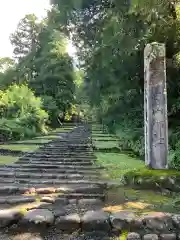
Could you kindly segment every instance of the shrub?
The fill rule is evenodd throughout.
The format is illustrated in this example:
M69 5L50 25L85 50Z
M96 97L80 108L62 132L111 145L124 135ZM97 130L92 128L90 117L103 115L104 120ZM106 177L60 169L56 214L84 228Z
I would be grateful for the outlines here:
M49 125L54 126L52 127L56 127L58 123L58 121L59 109L54 98L51 96L44 95L42 98L43 104L43 109L48 113L50 117L49 118Z
M169 167L177 170L180 170L180 141L176 141L178 142L175 144L175 149L171 149L169 153Z
M42 102L40 98L35 97L34 93L25 85L15 85L17 84L11 86L6 90L4 92L0 91L0 110L1 108L0 115L1 119L0 124L0 128L1 134L5 136L5 138L16 139L20 139L26 137L34 136L38 133L44 133L47 131L46 127L46 123L48 119L48 115L42 108Z
M121 150L131 151L137 155L140 156L144 156L144 144L143 129L132 129L134 130L119 128L115 132L119 139L119 143Z

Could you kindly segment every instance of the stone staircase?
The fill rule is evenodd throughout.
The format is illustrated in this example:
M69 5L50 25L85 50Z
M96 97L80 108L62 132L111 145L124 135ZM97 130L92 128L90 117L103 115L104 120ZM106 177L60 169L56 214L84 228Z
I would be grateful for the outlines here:
M46 144L33 153L27 154L19 159L16 163L0 167L0 240L111 240L123 239L132 240L173 240L180 239L180 215L157 212L137 213L130 209L123 209L121 204L117 206L116 201L111 205L108 204L107 183L101 179L100 168L95 163L95 157L92 150L90 135L90 131L87 126L77 126L72 132L62 135L51 142ZM131 205L142 205L142 203L134 202L130 202ZM121 235L121 237L115 238Z
M0 226L2 239L21 239L23 234L27 234L27 232L35 232L42 235L42 233L51 231L54 238L45 238L48 239L65 239L64 234L71 234L75 232L92 232L106 229L105 233L109 231L108 214L101 210L104 204L105 197L106 185L100 178L100 167L95 165L95 157L92 149L90 137L90 131L87 126L78 126L69 133L62 136L49 143L45 144L33 153L29 153L19 159L16 163L0 167ZM101 220L97 225L99 216ZM78 236L72 239L79 239ZM16 238L12 238L16 233ZM57 234L63 238L57 237ZM34 239L34 237L28 239Z

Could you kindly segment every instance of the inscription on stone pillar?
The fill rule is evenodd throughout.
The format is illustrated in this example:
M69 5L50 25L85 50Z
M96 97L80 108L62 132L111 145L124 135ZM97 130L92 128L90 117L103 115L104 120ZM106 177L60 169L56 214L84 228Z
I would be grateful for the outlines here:
M144 123L145 145L145 164L149 167L155 169L167 169L168 144L167 107L166 75L166 68L165 49L165 45L154 42L146 46L144 52L144 87Z

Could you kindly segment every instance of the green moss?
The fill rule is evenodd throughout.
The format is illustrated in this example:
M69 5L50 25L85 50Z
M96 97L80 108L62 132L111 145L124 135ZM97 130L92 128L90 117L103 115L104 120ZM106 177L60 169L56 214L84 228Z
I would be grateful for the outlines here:
M119 189L122 191L124 191L125 196L130 200L137 200L141 202L144 202L150 204L164 204L168 202L171 198L170 196L165 196L160 193L154 193L154 191L146 190L137 190L130 188L124 187Z
M46 139L50 141L51 140L56 139L61 137L57 135L52 135L54 134L50 135L49 135L37 137L34 139Z
M31 144L36 143L38 143L43 144L44 142L44 144L49 142L50 141L52 140L46 139L41 138L43 139L39 138L35 139L37 138L33 139L20 141L17 141L17 143L22 143L20 144L25 143L23 144L29 143L33 143Z
M178 176L180 176L180 172L179 171L171 170L157 170L149 169L145 167L143 168L145 169L136 169L136 171L132 171L126 172L126 176L132 177L136 177L153 178L155 179L161 177Z
M180 205L174 204L174 199L178 199L178 194L169 195L165 196L163 195L159 192L155 192L152 190L137 190L127 187L120 187L116 188L111 188L108 192L108 201L105 206L112 206L112 210L114 205L115 206L119 206L121 210L130 210L138 214L140 214L144 212L153 211L154 211L176 212L180 210Z
M6 149L14 151L14 150L17 151L22 151L24 152L37 150L36 149L40 146L36 145L25 145L19 144L21 145L15 144L14 145L12 144L8 145L0 145L1 150L2 149Z
M98 149L107 149L114 148L118 148L118 142L116 141L93 141L93 145Z
M129 156L124 154L110 153L106 153L96 152L95 154L97 158L97 159L96 163L99 165L104 167L105 169L105 174L108 178L113 179L120 179L121 176L126 172L131 170L135 170L140 168L144 168L144 163L140 160Z
M18 157L8 156L0 156L0 165L3 164L10 164L16 162L18 159Z

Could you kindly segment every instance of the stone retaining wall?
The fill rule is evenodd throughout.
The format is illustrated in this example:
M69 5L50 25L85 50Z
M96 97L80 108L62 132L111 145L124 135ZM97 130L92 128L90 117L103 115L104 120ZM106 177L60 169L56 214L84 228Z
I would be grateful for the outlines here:
M169 240L180 239L180 215L176 214L170 214L159 212L153 212L145 214L137 215L131 211L124 211L113 213L105 212L101 210L93 211L88 211L83 214L74 213L68 214L70 215L65 214L61 208L55 211L50 210L46 204L41 208L31 209L22 215L22 212L12 211L12 212L4 210L5 211L0 211L0 217L1 227L8 227L12 223L22 227L37 226L42 226L46 225L47 227L54 226L59 230L65 232L70 233L78 231L87 232L97 231L101 231L106 232L110 234L116 232L120 234L127 231L127 239L130 240L157 240L155 239Z
M145 240L173 240L180 239L180 235L175 233L166 234L162 234L158 235L153 233L144 235L143 236L138 233L132 232L130 233L128 233L127 238L127 240L142 240L140 239Z

